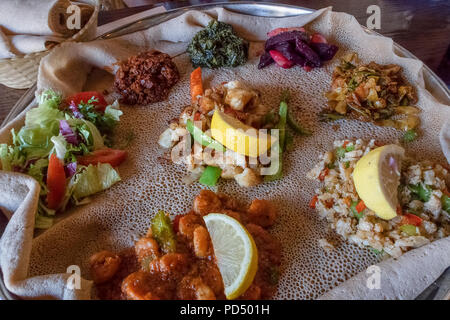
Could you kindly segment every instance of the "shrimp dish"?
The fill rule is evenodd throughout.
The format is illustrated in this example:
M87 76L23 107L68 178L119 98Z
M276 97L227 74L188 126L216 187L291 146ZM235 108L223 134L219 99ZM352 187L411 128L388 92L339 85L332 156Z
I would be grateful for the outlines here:
M273 204L266 200L254 199L247 209L233 198L207 190L202 190L194 200L193 209L184 215L177 215L172 220L163 210L156 214L146 235L138 240L133 247L119 253L100 251L91 256L89 263L91 276L95 284L98 299L155 300L204 300L225 299L223 280L217 262L210 236L202 216L214 213L224 214L236 220L244 226L253 239L258 251L258 267L252 283L238 299L268 299L275 293L281 264L281 244L266 230L275 223L277 211Z

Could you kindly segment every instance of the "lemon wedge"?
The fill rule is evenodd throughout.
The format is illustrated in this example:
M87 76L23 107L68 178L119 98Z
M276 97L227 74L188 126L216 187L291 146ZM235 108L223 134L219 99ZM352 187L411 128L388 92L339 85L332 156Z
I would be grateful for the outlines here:
M203 217L211 239L218 267L224 283L226 299L235 299L244 293L253 282L258 266L258 255L256 246L254 240L250 234L241 223L227 215L218 213L211 213Z
M393 218L397 215L396 211L398 202L397 191L400 180L401 160L404 155L404 149L398 145L390 144L374 149L362 157L356 164L353 174L353 178L356 190L359 196L367 207L376 213L380 218L388 220Z
M231 150L239 154L252 157L257 157L267 152L270 147L271 139L270 135L259 132L254 128L245 124L237 119L216 109L213 115L211 123L211 134L214 139Z

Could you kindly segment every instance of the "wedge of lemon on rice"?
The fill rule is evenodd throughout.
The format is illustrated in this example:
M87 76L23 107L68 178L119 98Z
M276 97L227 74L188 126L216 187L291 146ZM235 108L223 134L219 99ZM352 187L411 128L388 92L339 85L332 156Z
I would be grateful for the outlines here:
M397 145L391 144L374 149L362 157L356 164L353 174L353 178L356 190L359 196L367 207L376 213L380 218L388 220L394 218L397 214L397 206L398 204L397 191L400 181L401 161L404 156L404 149Z
M211 239L218 267L223 279L225 290L226 299L235 299L242 295L249 287L253 282L258 266L258 252L253 238L243 225L233 218L227 215L218 213L211 213L203 217Z

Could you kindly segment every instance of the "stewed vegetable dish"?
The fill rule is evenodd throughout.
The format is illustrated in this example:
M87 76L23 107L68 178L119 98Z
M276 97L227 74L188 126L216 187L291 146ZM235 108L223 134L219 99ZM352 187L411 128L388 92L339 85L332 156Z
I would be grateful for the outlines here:
M413 130L419 125L420 121L418 114L420 110L414 105L417 101L417 96L414 88L403 79L400 66L395 64L381 65L374 62L367 64L360 64L356 53L350 53L343 58L340 65L336 67L333 73L331 90L325 94L328 99L328 108L322 112L322 120L335 120L343 118L350 118L373 123L377 125L392 127L403 131Z

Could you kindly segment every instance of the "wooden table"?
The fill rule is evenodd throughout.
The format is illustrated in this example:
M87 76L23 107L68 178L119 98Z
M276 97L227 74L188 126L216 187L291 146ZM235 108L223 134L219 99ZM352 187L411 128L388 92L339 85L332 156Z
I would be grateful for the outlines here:
M350 0L346 1L330 0L273 0L271 2L284 3L316 9L332 5L335 11L342 11L354 15L361 24L365 25L369 15L365 12L370 5L378 5L381 10L381 28L378 32L392 38L411 52L424 62L434 71L450 86L450 4L448 0L436 0L432 1L414 0ZM127 16L150 8L160 1L156 0L125 0L128 4L140 6L104 12L100 12L99 19L99 25L122 18ZM24 94L25 90L16 90L0 85L0 124L17 100ZM206 3L211 1L197 1L201 3Z

